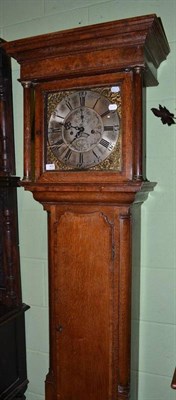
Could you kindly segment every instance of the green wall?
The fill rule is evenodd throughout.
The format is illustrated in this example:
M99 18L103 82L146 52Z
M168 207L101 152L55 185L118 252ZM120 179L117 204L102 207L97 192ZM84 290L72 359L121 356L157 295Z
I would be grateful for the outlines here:
M164 105L176 114L176 0L170 0L56 0L0 0L0 34L3 39L9 40L96 23L140 15L155 13L161 18L171 47L171 52L168 58L161 66L158 75L160 86L147 89L147 171L148 179L159 183L142 208L141 261L140 294L140 321L135 309L136 292L135 283L135 268L133 294L134 298L133 317L133 340L132 391L131 400L176 400L176 392L169 388L176 361L176 228L176 126L163 126L158 119L154 117L150 109L160 104ZM47 283L47 232L46 215L41 206L33 200L32 195L19 188L18 194L19 202L19 222L23 300L32 307L26 314L27 358L30 384L27 393L27 400L44 400L44 381L48 368L48 306ZM22 151L23 147L22 138L23 123L22 116L22 89L17 80L19 76L19 67L14 60L13 65L13 87L17 174L22 177L23 171ZM139 329L139 357L137 351L137 333Z

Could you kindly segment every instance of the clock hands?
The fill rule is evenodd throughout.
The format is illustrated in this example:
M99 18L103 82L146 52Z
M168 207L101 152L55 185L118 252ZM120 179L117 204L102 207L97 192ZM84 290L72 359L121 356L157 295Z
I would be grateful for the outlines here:
M63 125L67 130L71 128L81 131L83 128L84 130L83 126L84 116L82 108L80 110L80 114L81 114L79 118L79 120L81 116L81 124L77 125L78 126L73 126L70 121L63 123Z
M59 127L52 129L56 132L60 132L61 136L59 134L59 140L54 144L53 148L59 148L64 143L72 147L73 145L73 151L83 149L81 150L86 150L95 144L99 140L101 136L101 132L100 128L101 128L99 121L97 117L93 115L93 121L92 118L92 114L80 107L77 111L73 112L63 121L59 123Z
M78 138L82 137L86 135L87 137L90 136L88 133L84 132L84 127L80 127L78 132L76 133L74 139L69 143L71 144Z
M72 122L65 122L67 123L63 123L64 128L67 130L71 128L78 130L80 129L79 126L74 126L70 123Z
M83 125L85 116L82 108L80 108L79 112L80 112L79 116L79 120L78 125L72 125L71 121L61 122L60 121L59 125L64 127L66 130L70 130L71 128L76 130L77 132L74 138L71 143L76 139L82 137L83 135L83 137L87 136L86 137L90 136L90 134L85 132L85 128L86 129ZM58 128L53 128L53 131L58 132L60 131L60 128L56 127ZM94 129L92 129L90 133L93 134L95 134L96 133ZM72 130L68 133L71 135L75 134L74 133Z

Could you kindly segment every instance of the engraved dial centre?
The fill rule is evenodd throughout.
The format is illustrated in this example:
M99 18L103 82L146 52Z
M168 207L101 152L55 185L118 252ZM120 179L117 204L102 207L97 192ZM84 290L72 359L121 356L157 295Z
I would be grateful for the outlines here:
M63 139L67 144L71 150L79 152L85 152L90 150L94 148L101 138L103 130L103 125L102 120L95 110L90 109L86 107L82 107L74 110L70 112L65 121L63 129Z

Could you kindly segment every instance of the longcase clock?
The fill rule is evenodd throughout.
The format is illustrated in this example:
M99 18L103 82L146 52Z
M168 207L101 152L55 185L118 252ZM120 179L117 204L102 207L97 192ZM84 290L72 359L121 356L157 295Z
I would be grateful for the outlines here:
M25 311L29 308L26 304L22 303L19 244L18 229L17 190L19 186L19 177L16 177L13 120L12 86L11 71L11 59L6 53L4 49L0 48L0 400L25 399L25 393L28 383L26 365L25 326ZM0 43L5 42L0 38Z
M143 122L145 113L145 87L157 84L157 69L169 52L169 46L160 19L155 15L145 16L78 28L19 40L7 43L4 48L21 64L20 80L24 90L24 177L21 185L33 193L34 198L41 203L48 214L49 286L50 322L50 366L46 381L46 400L117 400L128 399L130 395L130 365L132 229L131 216L135 207L139 207L156 185L146 180L145 165L145 127Z

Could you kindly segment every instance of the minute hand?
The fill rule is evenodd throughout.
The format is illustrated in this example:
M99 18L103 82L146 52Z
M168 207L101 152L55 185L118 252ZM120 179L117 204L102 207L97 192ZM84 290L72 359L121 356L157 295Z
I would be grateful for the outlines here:
M69 143L72 144L79 136L80 138L80 134L82 133L82 131L78 131L75 136L74 139Z
M84 133L84 128L82 127L80 128L79 129L79 130L76 134L74 138L70 143L71 144L78 138L82 136L84 134L88 136L90 135L86 133Z

